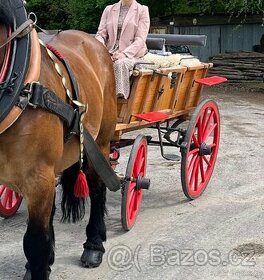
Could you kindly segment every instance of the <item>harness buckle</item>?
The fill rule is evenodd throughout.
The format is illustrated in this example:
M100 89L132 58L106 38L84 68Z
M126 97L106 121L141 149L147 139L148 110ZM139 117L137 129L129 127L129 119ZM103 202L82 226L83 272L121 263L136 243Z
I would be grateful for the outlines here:
M34 108L35 110L37 107L37 105L30 102L31 97L33 92L33 88L35 85L39 85L41 84L37 81L34 81L30 83L26 85L26 86L23 91L23 92L27 94L27 105L29 105L29 106Z

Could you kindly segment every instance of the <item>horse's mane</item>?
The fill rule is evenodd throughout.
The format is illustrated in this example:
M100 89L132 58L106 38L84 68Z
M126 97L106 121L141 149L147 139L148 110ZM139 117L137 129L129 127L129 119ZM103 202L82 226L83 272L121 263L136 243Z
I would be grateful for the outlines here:
M13 4L13 0L0 0L0 23L4 24L9 25L13 22L14 8Z

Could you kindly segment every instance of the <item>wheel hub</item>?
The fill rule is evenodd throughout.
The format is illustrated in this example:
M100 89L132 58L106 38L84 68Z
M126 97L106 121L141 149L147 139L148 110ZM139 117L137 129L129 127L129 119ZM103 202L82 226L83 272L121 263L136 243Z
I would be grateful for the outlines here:
M137 176L136 181L136 190L139 191L140 189L144 189L148 190L150 186L150 180L151 179L140 176Z
M212 150L210 146L205 143L202 143L200 146L199 151L199 155L202 156L206 155L210 155L212 154Z

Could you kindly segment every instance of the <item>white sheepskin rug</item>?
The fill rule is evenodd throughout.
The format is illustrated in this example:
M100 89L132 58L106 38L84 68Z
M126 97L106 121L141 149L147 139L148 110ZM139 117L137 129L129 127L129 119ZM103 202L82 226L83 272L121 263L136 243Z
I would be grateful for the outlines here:
M184 66L188 67L197 66L202 64L199 60L191 55L174 54L167 56L165 56L149 53L144 56L144 61L149 63L153 63L153 64L146 68L167 68L171 67Z

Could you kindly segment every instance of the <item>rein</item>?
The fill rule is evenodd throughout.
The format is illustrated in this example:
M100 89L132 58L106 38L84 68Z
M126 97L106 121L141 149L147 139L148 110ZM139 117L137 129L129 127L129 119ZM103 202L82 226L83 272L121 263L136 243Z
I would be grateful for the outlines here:
M11 34L4 42L1 46L0 44L0 49L7 45L9 43L14 39L16 38L20 38L26 35L31 32L34 26L34 22L30 19L29 19L22 24L13 32Z
M33 29L33 28L37 28L40 31L48 35L51 35L56 34L60 32L60 30L47 30L43 29L36 25L37 21L37 18L35 14L33 13L29 13L28 18L25 22L20 25L16 30L12 32L10 36L0 45L0 49L7 45L9 43L16 38L21 38L25 36L30 33ZM34 17L34 22L30 17L32 14Z

